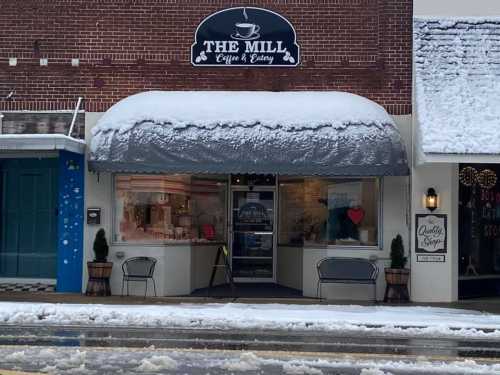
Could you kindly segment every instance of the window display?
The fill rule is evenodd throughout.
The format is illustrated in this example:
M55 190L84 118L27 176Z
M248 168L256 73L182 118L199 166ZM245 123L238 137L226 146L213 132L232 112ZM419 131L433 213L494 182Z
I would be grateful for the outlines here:
M280 185L281 207L280 222L280 243L294 245L317 245L362 246L378 246L379 192L379 180L374 178L352 179L319 179L307 178L302 181L282 181Z
M469 165L461 164L459 175L459 292L460 298L500 295L500 185L497 180L500 173L500 166L493 164L475 164Z
M198 178L189 176L167 175L115 175L115 225L114 240L118 242L144 242L148 243L161 242L196 242L223 241L225 237L225 199L226 183L221 181Z

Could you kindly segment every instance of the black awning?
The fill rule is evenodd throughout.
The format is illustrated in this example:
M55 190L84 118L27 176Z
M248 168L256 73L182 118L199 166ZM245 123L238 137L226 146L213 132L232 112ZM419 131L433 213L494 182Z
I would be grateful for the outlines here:
M89 168L94 171L145 173L192 173L201 174L258 173L290 175L346 176L366 176L409 175L405 149L395 124L383 108L368 100L351 94L307 92L301 93L252 93L194 92L177 93L152 92L136 95L136 100L125 100L112 107L95 128L91 146ZM260 111L279 111L271 115L252 113L241 106L241 102L261 106ZM198 108L192 103L204 95L218 108ZM197 113L191 114L187 108L176 109L176 104L184 99ZM353 114L349 115L347 105L352 107ZM167 108L155 109L165 102ZM335 108L339 105L343 107L336 113ZM324 113L319 115L315 113L323 109ZM370 113L375 113L371 121Z

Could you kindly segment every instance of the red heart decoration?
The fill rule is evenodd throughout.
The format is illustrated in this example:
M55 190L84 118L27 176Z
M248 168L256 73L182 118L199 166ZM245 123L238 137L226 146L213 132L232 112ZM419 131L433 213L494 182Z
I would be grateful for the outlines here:
M352 222L357 225L363 220L365 213L363 209L364 208L359 207L357 208L352 208L348 209L347 214L347 215Z

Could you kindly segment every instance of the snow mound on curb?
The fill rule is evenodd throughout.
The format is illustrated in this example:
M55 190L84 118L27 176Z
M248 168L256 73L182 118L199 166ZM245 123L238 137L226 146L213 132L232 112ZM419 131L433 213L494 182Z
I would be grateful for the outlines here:
M393 374L389 372L385 372L377 368L372 368L368 369L362 369L360 375L393 375Z
M174 370L178 368L178 363L174 360L168 356L164 355L158 356L156 355L149 358L142 359L139 365L135 370L142 372L155 372L163 370Z
M475 311L426 307L404 306L304 305L268 304L239 304L235 303L219 304L139 305L95 305L24 303L5 303L0 303L0 323L9 324L78 325L134 327L193 328L228 330L281 330L372 333L391 335L448 337L478 337L500 339L500 315L480 313Z
M227 370L232 371L246 371L259 370L262 360L253 353L251 352L245 352L240 355L239 359L234 360L230 360L220 365L220 367Z
M296 364L287 363L283 365L283 371L285 374L296 375L321 375L324 373L320 370L303 364L296 365Z

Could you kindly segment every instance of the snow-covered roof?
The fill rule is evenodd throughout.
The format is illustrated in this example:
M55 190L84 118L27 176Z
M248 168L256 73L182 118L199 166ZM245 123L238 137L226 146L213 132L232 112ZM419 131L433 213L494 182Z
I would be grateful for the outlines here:
M341 92L222 92L206 91L160 92L154 91L137 94L122 100L110 108L92 130L90 167L97 170L117 170L142 172L209 173L259 173L351 175L360 174L407 174L406 155L396 126L383 107L370 100L353 94Z
M414 47L416 110L418 118L418 141L424 154L500 154L500 18L451 18L417 17L414 21Z

